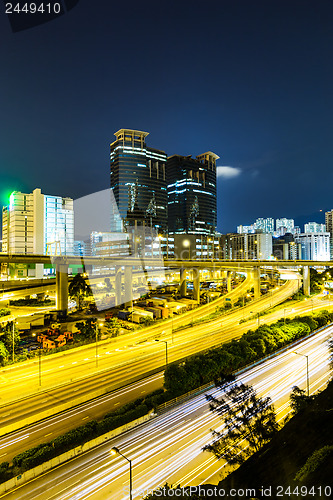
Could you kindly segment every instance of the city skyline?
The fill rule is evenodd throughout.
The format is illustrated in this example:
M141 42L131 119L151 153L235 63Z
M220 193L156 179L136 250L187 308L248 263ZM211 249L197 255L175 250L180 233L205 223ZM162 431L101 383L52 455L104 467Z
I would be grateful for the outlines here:
M324 212L332 208L329 185L331 178L329 136L333 103L330 93L332 70L326 63L331 59L333 7L329 1L319 3L295 1L285 6L279 2L210 2L203 7L201 2L169 2L167 6L146 2L143 10L130 1L126 6L105 4L93 12L88 2L83 0L65 16L44 25L18 33L12 33L6 16L0 16L1 40L7 51L2 53L2 122L0 143L2 174L1 204L6 205L10 191L30 191L38 185L46 192L77 198L108 188L109 145L113 140L113 132L123 126L150 132L150 143L168 154L197 155L210 149L221 157L217 165L218 231L225 233L235 230L237 222L248 223L258 217L279 217L283 203L283 216L293 217L298 225L310 220L323 223Z

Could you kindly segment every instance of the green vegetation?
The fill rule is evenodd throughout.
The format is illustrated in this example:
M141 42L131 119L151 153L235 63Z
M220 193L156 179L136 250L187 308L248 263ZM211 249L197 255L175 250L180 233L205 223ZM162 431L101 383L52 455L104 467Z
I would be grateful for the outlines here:
M297 385L292 388L292 392L290 396L290 406L292 411L292 415L294 415L305 409L313 400L316 397L313 395L307 396L304 390L300 389Z
M85 340L89 340L89 341L97 339L96 338L96 328L97 330L97 336L99 336L100 332L97 325L97 318L88 318L87 320L75 323L75 327L81 332L76 334L75 333L74 339L78 341Z
M10 309L6 308L1 308L0 311L0 317L6 316L11 314L11 313Z
M28 299L24 299L10 300L9 303L10 305L15 306L26 306L30 307L35 306L33 307L42 306L47 306L52 305L56 302L50 299L43 299L43 300L36 298L26 298Z
M217 348L208 350L203 354L191 356L184 362L170 364L165 373L165 391L159 390L124 406L113 412L108 414L100 421L92 421L53 440L19 454L13 460L13 465L9 466L6 462L0 464L0 481L5 481L10 478L50 459L74 447L82 445L87 441L116 428L144 415L161 404L213 380L221 380L245 365L263 357L318 328L332 322L333 314L324 311L314 316L298 317L293 320L279 321L271 325L263 325L254 331L250 330L238 340L234 340Z
M333 321L333 313L323 311L313 316L299 316L293 319L280 320L270 325L262 325L256 330L250 330L239 339L208 350L205 352L188 357L185 361L170 364L165 373L165 386L167 390L175 394L181 394L192 390L213 380L218 380L244 366L264 357L319 328Z
M68 292L70 297L76 301L78 308L78 310L82 310L82 307L84 298L92 296L91 288L84 278L81 274L77 274L69 284Z
M0 481L3 482L14 476L39 465L69 450L82 445L86 442L136 419L146 414L164 401L166 397L171 398L161 389L148 395L144 398L140 398L112 412L107 414L99 421L93 420L52 440L25 451L15 456L11 467L7 462L0 463Z
M16 357L19 349L20 336L16 325L12 320L0 328L0 342L6 350L2 349L2 356L0 353L0 362L3 366L13 355L13 343L14 345L14 353Z
M331 381L325 390L315 396L309 404L289 420L286 424L259 453L254 454L238 469L232 473L219 483L219 487L227 489L236 487L240 489L253 488L272 488L272 492L276 492L277 486L281 486L286 491L289 486L292 491L299 491L302 486L307 489L309 498L331 498L331 493L324 494L324 487L332 484L333 442L332 423L333 401L333 381ZM318 487L322 487L322 494L319 493ZM245 498L236 495L236 499ZM312 495L308 492L312 490Z
M202 450L211 452L219 459L223 458L233 465L242 463L255 452L259 451L267 442L269 442L278 429L274 407L269 397L258 397L253 387L242 383L238 384L234 382L228 383L218 382L215 387L223 389L224 396L220 399L210 395L205 397L210 403L209 407L211 411L218 414L221 418L223 422L223 432L212 431L213 440L210 444L205 446Z

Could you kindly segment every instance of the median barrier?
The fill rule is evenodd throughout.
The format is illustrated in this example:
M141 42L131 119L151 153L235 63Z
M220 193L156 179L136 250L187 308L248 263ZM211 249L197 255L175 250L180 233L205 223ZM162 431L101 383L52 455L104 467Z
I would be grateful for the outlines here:
M30 416L24 419L24 425L25 427L50 417L54 416L74 407L87 402L114 391L123 388L124 386L123 382L121 382L112 384L112 386L102 389L97 390L92 393L88 393L81 397L69 399L66 403L61 404L57 406L53 406L47 410L41 412ZM4 435L22 428L22 422L18 420L9 425L0 427L0 436ZM142 375L140 374L126 382L126 386L142 380ZM145 378L160 372L161 368L157 368L145 374Z
M151 419L153 415L150 413L111 431L83 444L83 445L76 447L34 468L24 472L21 474L1 484L0 485L0 494L3 494L13 489L22 485L28 481L33 479L46 472L98 446L137 426Z
M118 389L124 387L123 383L116 383L109 387L96 390L93 394L89 393L79 398L70 400L65 403L53 407L38 414L38 419L39 421L50 417L86 402ZM9 425L0 428L0 436L14 431L19 429L23 426L19 420ZM86 378L86 375L72 380L70 383L66 383L52 387L49 387L37 393L45 392L47 393L51 388L55 389L66 386L75 381L76 382ZM32 415L29 417L25 418L24 422L25 426L29 425L36 422L36 415ZM126 385L128 385L142 379L142 375L139 375L128 381ZM145 374L145 377L158 373L161 368L157 368ZM32 395L21 398L22 401L26 400L33 396L33 393ZM215 308L216 300L215 303L208 304L202 307L211 306ZM228 316L234 313L234 311L229 311L223 316ZM98 373L108 372L111 370L107 368ZM250 303L252 304L259 301L262 299L256 299ZM10 405L10 401L8 403L0 406L5 406ZM57 353L62 355L65 353ZM248 305L245 307L252 307ZM103 343L108 341L102 341ZM179 363L182 360L178 360ZM85 348L86 346L81 346ZM81 349L80 347L76 349Z

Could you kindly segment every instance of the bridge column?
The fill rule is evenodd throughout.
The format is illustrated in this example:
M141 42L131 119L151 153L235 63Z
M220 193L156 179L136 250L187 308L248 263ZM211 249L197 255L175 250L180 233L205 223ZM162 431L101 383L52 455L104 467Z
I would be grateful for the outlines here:
M67 316L68 308L68 264L56 264L56 307L59 320L60 319Z
M179 288L181 297L186 297L187 286L186 283L186 270L183 268L181 268L180 271L180 286Z
M309 296L310 294L310 271L309 266L303 266L303 294Z
M194 300L196 300L199 305L200 303L200 272L199 268L194 268L193 271L193 288Z
M125 266L124 275L124 285L125 283L124 298L125 306L130 308L133 304L133 272L132 274L133 269L132 266L127 265Z
M254 282L254 298L260 298L260 266L255 266L253 269L252 273Z
M232 291L232 273L231 271L227 271L227 291L228 293Z
M118 306L122 303L122 292L121 287L122 275L122 271L121 266L115 266L115 305Z

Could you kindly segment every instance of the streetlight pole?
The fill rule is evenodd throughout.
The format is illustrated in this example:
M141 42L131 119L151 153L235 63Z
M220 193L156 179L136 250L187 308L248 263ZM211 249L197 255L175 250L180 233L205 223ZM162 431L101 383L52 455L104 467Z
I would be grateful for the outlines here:
M15 341L14 337L15 333L15 322L13 319L12 328L12 360L14 364L15 352Z
M258 313L260 312L256 313L252 311L250 311L250 313L255 314L257 314L258 326L259 328L260 324L260 313Z
M41 358L41 348L40 346L38 350L39 356L39 386L43 385L42 384L42 375Z
M168 366L168 358L167 343L168 345L167 341L162 340L158 339L155 339L156 342L164 342L166 346L166 353L165 351L166 359L166 369Z
M309 356L304 354L299 353L294 351L293 353L297 355L298 355L302 356L306 358L306 370L307 388L307 396L311 395L310 394L309 383L309 359L308 361Z
M125 455L122 454L118 448L114 447L113 447L110 452L111 455L115 455L119 454L120 455L126 460L129 462L130 481L130 488L129 495L129 499L132 500L132 460L128 459Z
M95 350L96 350L95 354L96 366L97 369L98 365L98 325L96 322L95 335Z
M103 323L96 323L95 336L95 340L96 352L95 356L96 358L96 369L98 366L98 326L102 327L103 325Z

